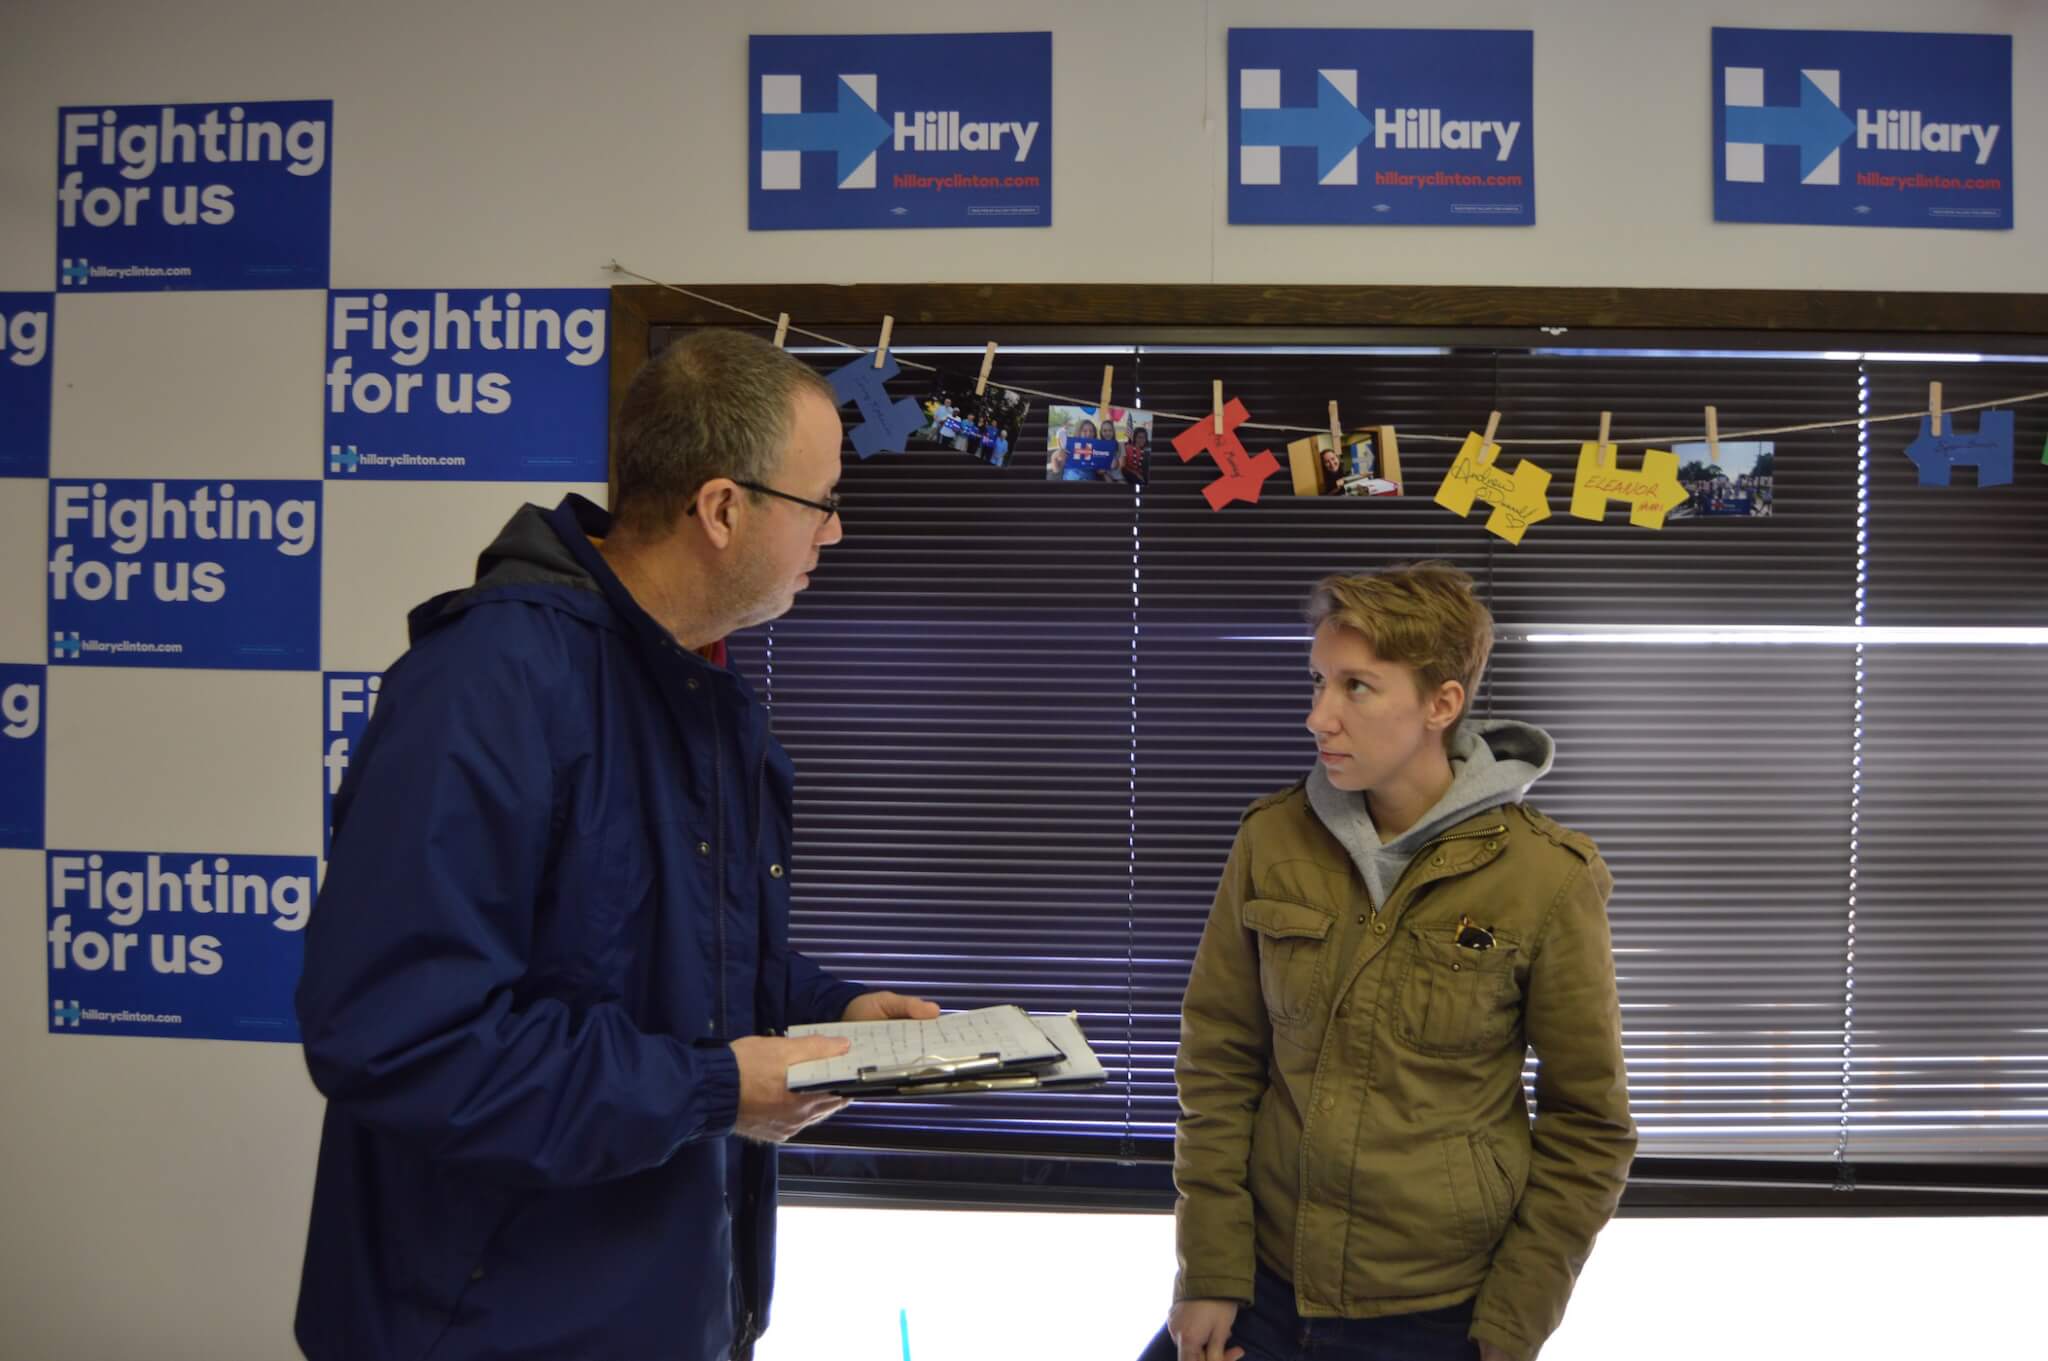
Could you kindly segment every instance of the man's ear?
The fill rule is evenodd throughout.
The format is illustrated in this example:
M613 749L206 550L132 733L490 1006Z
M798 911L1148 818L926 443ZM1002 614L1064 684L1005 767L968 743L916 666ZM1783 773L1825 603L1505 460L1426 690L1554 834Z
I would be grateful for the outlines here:
M1467 696L1462 681L1448 680L1438 686L1430 698L1425 720L1426 726L1431 731L1440 732L1454 724L1464 710Z
M713 547L723 549L729 547L736 532L742 489L729 479L715 478L705 484L699 491L690 513L699 523L703 533Z

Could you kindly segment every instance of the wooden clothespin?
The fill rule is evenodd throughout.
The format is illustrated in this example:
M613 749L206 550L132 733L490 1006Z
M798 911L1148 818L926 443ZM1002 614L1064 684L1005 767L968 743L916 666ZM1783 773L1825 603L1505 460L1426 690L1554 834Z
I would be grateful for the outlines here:
M1225 433L1224 416L1223 385L1221 380L1213 380L1212 388L1213 430L1219 436Z
M786 311L778 314L773 343L777 349L784 348L790 325L790 316Z
M997 347L997 342L991 341L987 343L975 388L976 396L984 396Z
M1929 405L1931 417L1930 433L1938 438L1942 432L1942 384L1937 381L1929 383Z
M1717 408L1710 405L1704 408L1706 432L1706 440L1710 464L1719 465L1720 459Z
M1496 434L1501 418L1501 413L1497 411L1492 411L1489 416L1482 439L1481 453L1483 454L1486 447L1494 444Z
M1596 467L1614 467L1614 456L1617 451L1610 451L1609 440L1611 425L1611 412L1601 411L1599 419L1599 431L1596 449Z
M880 335L874 357L873 367L878 370L885 367L893 324L893 315L884 315Z
M1329 426L1334 448L1341 458L1345 447L1345 443L1339 417L1338 403L1333 400L1328 403Z
M1110 419L1110 405L1113 376L1113 366L1105 364L1098 407L1098 427Z

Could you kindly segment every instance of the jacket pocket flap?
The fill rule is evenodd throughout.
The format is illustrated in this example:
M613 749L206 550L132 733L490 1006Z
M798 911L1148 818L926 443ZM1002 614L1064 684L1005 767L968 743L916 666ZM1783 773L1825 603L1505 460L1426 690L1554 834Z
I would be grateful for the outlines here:
M1321 940L1327 937L1334 920L1331 915L1305 905L1281 900L1256 898L1247 900L1243 905L1242 918L1247 927L1267 937L1278 939L1304 939Z
M1486 949L1473 949L1456 945L1457 928L1453 926L1409 926L1410 934L1416 939L1421 957L1432 962L1457 965L1482 970L1506 970L1514 968L1519 945L1513 937L1500 932L1491 933L1494 944Z

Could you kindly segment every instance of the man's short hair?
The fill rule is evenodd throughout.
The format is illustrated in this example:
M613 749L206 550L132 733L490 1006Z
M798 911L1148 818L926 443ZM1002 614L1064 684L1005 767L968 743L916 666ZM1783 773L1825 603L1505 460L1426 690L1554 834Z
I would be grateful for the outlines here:
M721 477L763 483L771 481L792 433L798 395L810 390L835 408L838 403L830 383L802 361L762 339L725 329L705 329L686 335L647 361L631 381L618 413L613 463L613 513L622 528L649 535L665 534L708 481Z
M1447 751L1477 692L1493 642L1493 618L1474 593L1472 577L1448 563L1432 561L1398 567L1377 573L1328 576L1315 585L1305 615L1312 631L1331 619L1362 634L1378 659L1407 665L1415 671L1422 695L1432 694L1445 681L1458 680L1467 696L1457 720L1444 730Z

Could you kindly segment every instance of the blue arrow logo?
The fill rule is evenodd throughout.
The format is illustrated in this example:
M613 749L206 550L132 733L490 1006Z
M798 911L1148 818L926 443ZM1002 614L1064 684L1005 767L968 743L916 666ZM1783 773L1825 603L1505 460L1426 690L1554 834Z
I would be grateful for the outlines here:
M869 155L890 135L890 125L878 115L877 111L842 79L837 80L837 109L830 113L762 114L761 143L763 151L834 151L837 157L837 182L842 185L856 172Z
M1799 105L1795 106L1728 106L1725 111L1726 140L1733 142L1797 146L1800 151L1800 176L1803 182L1854 132L1854 125L1836 104L1802 71Z
M1317 101L1314 107L1242 109L1241 144L1257 146L1314 146L1318 152L1318 180L1325 179L1337 165L1373 132L1373 123L1322 74L1318 73Z

